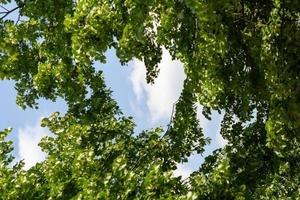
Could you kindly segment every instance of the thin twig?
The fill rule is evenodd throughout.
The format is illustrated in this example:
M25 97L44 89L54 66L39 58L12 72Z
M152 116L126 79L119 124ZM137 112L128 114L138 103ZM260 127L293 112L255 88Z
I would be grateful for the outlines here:
M20 20L20 16L21 16L19 12L18 18L15 24L17 25Z
M1 5L0 6L0 7L7 11L10 11L8 9Z
M179 101L175 101L177 102L173 103L172 111L169 124L168 123L168 127L166 133L168 133L170 128L173 121L173 120L175 109L176 103Z

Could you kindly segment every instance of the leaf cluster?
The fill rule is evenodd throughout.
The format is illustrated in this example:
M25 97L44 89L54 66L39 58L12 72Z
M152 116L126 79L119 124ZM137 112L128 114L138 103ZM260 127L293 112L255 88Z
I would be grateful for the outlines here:
M252 1L244 0L198 0L151 0L147 1L133 0L42 0L17 0L17 9L22 19L15 22L4 17L0 21L0 79L15 80L18 94L16 103L23 108L38 106L37 99L44 98L54 100L60 96L68 103L68 111L64 117L57 113L43 120L43 126L48 127L55 136L43 138L40 145L48 155L47 159L25 172L22 168L22 161L10 168L12 145L4 139L10 130L0 132L0 199L228 199L299 199L300 162L300 87L299 83L300 5L297 1L281 0ZM168 130L155 129L142 132L137 136L133 135L134 124L131 118L124 117L106 86L101 71L96 71L93 62L106 63L105 51L113 47L121 63L125 64L134 59L143 60L147 69L147 82L153 83L159 72L158 65L162 56L162 48L166 48L174 58L183 62L186 78L183 90L175 108ZM203 115L210 120L211 111L216 110L224 114L221 126L221 134L229 142L226 146L207 157L203 165L185 181L171 175L178 162L185 162L193 152L202 153L209 139L205 138L196 113L197 102L203 107ZM6 6L11 1L0 1L5 13L10 13Z

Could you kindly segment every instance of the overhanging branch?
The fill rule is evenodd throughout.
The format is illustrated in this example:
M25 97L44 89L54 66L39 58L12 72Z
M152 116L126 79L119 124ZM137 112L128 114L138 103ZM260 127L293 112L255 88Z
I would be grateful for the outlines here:
M2 8L7 11L1 12L0 13L1 14L5 14L1 17L1 21L2 20L10 14L16 10L22 7L20 6L18 6L10 10L7 10L5 7L1 6L1 8Z

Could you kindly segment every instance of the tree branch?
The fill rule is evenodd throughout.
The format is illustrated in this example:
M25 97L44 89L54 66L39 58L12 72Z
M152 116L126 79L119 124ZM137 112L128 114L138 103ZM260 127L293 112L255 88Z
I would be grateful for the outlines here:
M173 103L172 111L169 124L166 126L168 126L166 131L164 135L162 136L165 137L167 135L170 129L171 128L175 113L176 105L176 104L178 101L178 100Z
M7 11L10 11L8 9L1 5L0 6L1 8Z
M18 6L6 12L2 12L4 15L1 17L1 21L2 20L11 13L20 8L20 6ZM4 13L5 13L6 14L4 14Z
M18 17L18 18L15 24L17 25L19 23L21 15L20 14L19 12Z

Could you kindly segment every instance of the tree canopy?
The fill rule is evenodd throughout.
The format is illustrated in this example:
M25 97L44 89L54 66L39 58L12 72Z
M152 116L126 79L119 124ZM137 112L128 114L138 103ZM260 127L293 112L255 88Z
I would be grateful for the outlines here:
M172 0L34 0L15 0L16 8L8 9L9 0L0 0L1 5L0 20L0 79L15 80L18 94L16 103L23 108L38 107L37 100L43 98L54 100L60 96L68 103L68 112L63 116L57 112L42 121L42 125L49 128L55 136L42 139L40 146L48 155L46 160L27 170L22 169L23 161L11 166L12 142L5 140L10 129L0 131L0 199L300 199L300 193L300 50L300 2L295 0L221 0ZM92 66L95 61L106 63L105 51L113 47L121 63L125 64L134 59L144 61L147 71L147 81L152 84L160 71L158 65L162 56L162 48L166 48L174 59L178 59L183 63L186 77L181 95L176 105L176 110L168 130L156 128L141 133L137 136L133 136L134 121L124 116L105 85L102 73ZM206 158L204 164L185 181L171 175L177 163L186 161L193 152L203 153L209 139L205 137L196 115L196 102L203 106L203 115L209 120L213 110L225 112L221 126L221 134L229 143ZM21 16L15 21L7 18L15 11Z

